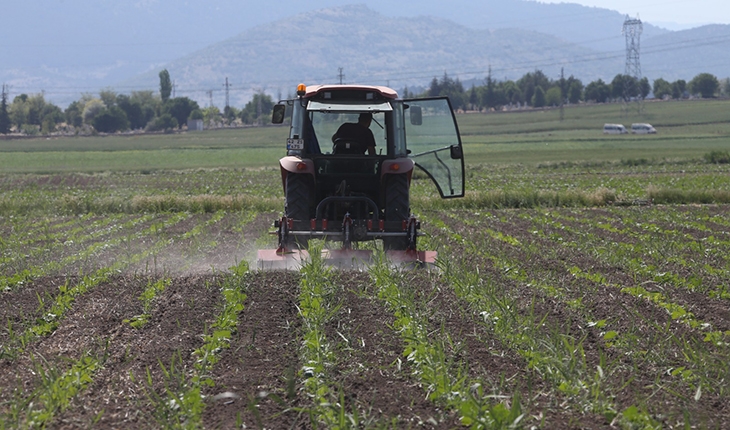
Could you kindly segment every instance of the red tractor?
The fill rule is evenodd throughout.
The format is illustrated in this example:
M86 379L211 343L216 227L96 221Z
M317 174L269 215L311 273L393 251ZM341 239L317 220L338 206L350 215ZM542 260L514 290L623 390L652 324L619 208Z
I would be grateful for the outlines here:
M276 221L278 249L259 251L259 268L295 268L305 256L311 239L341 242L340 250L326 250L326 258L340 266L369 260L371 252L353 249L353 244L365 241L381 240L389 259L398 262L432 263L436 252L420 251L416 248L420 225L410 211L410 185L415 165L424 171L434 182L442 198L462 197L464 193L464 163L462 146L455 117L448 98L400 99L395 91L387 87L356 85L320 85L307 87L299 85L296 99L282 101L274 107L272 123L283 123L288 112L291 120L286 156L280 159L281 174L285 197L285 209L282 218Z

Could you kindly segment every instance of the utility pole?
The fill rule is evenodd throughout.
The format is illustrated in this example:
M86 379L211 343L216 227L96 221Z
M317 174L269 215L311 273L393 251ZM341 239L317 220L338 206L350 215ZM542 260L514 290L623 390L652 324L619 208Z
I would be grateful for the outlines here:
M634 88L634 84L639 85L642 78L641 74L640 55L640 37L644 27L640 18L632 19L626 16L622 32L626 39L626 53L625 76L634 79L624 79L624 84L623 105L625 114L628 114L629 108L629 102L631 95L640 92L640 88ZM636 98L638 106L638 112L641 113L643 108L642 98L640 96Z
M564 101L566 96L565 91L565 89L564 68L561 67L560 88L561 92L560 109L560 121L562 122L564 119Z
M209 97L209 107L212 107L213 105L213 90L209 90L205 92Z
M172 98L176 98L176 83L173 79L172 86Z
M339 76L339 84L342 85L344 80L345 75L343 73L343 68L341 67L339 67L338 78Z
M224 86L225 88L225 107L226 109L230 107L229 90L229 88L233 85L229 84L228 77L226 77Z

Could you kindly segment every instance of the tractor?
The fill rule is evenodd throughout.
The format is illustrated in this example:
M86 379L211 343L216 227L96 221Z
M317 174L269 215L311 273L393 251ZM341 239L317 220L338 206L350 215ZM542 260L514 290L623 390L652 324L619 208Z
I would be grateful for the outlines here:
M306 258L310 242L314 239L341 243L341 248L325 250L327 261L338 266L358 265L369 260L373 252L357 248L360 242L380 240L389 260L399 263L433 264L435 252L417 250L420 223L410 211L410 187L416 165L434 182L441 198L463 197L464 193L464 160L461 140L453 111L448 98L444 97L401 99L394 90L381 86L353 85L323 85L307 86L300 84L293 99L281 101L273 108L272 123L281 124L290 119L290 129L286 144L287 155L279 160L285 203L283 216L274 222L278 239L278 249L259 250L258 268L295 268Z

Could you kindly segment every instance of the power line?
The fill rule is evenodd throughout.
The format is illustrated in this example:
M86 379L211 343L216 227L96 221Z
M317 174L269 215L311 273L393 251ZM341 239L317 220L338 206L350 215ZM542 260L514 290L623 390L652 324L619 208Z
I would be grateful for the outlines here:
M599 54L589 54L568 59L537 61L514 62L508 66L493 68L497 75L522 70L528 70L540 69L553 66L564 66L573 64L615 60L627 55L627 52L610 51ZM713 36L652 45L651 49L644 49L643 56L690 49L705 46L725 44L730 42L730 36ZM388 80L395 81L414 80L418 79L425 80L443 73L443 68L439 67L432 70L425 69L409 71L400 70L395 73L392 71L370 72L366 75L354 77L350 80ZM60 86L58 87L45 87L46 94L74 94L97 91L100 87L68 86ZM468 69L455 72L455 76L474 76L485 75L486 69ZM207 93L210 88L195 88L175 89L182 94L200 93ZM143 91L156 90L153 88L142 88L135 86L116 86L116 90ZM247 86L236 87L229 83L227 89L228 98L231 91L236 92L248 92ZM293 82L289 77L280 79L266 80L266 84L281 84ZM332 80L321 76L310 76L300 80L305 80L321 82ZM16 89L34 91L28 86L18 87L15 83ZM252 86L262 86L265 82L253 82L249 81ZM459 64L452 64L454 70L459 68ZM675 69L682 67L681 63L674 65ZM341 67L340 72L344 81L344 74ZM722 66L728 63L724 62L715 65ZM548 55L551 51L542 51ZM339 79L339 75L334 78Z

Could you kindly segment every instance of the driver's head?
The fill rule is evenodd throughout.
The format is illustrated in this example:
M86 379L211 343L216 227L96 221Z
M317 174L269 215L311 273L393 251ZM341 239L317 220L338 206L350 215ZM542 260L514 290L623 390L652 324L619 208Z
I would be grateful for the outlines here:
M372 113L362 113L359 115L358 122L361 124L367 127L369 127L372 121Z

